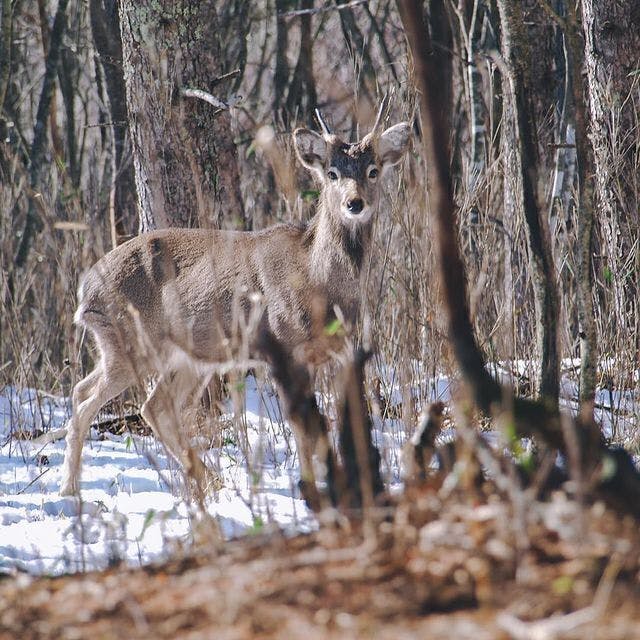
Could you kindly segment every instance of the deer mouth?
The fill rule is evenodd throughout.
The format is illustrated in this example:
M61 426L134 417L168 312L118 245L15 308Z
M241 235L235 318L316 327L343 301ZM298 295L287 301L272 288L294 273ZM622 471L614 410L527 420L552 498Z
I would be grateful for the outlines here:
M364 222L368 220L371 214L371 209L362 198L356 197L343 202L342 213L346 220Z
M373 209L369 206L365 206L360 210L357 213L349 210L346 206L342 208L342 215L346 222L353 224L363 224L367 223L371 219Z

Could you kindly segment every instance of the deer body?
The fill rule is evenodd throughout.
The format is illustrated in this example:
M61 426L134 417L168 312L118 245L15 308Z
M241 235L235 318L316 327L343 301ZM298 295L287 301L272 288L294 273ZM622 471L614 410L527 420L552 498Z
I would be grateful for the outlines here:
M348 145L326 131L324 137L302 128L294 133L295 149L302 164L315 174L322 187L317 214L308 226L277 225L259 232L165 229L140 235L109 252L90 269L81 282L76 322L91 331L100 356L96 368L73 388L73 415L69 422L61 494L78 494L82 444L93 418L104 404L149 374L159 378L143 407L142 415L175 458L198 475L203 473L202 462L189 453L176 419L186 402L202 389L218 365L234 358L255 358L251 335L264 322L277 339L301 359L319 363L339 347L336 336L328 336L324 329L336 309L350 325L358 318L361 270L369 249L372 222L379 205L378 174L399 160L408 145L409 127L403 123L380 133L375 129L358 144ZM310 463L313 436L296 432L302 467Z

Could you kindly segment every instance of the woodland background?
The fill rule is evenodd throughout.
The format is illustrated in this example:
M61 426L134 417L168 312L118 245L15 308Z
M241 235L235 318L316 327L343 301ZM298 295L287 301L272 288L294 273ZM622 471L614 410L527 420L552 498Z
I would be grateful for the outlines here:
M0 52L0 131L2 294L0 381L66 393L83 365L73 343L72 315L78 277L96 258L138 230L167 225L258 229L279 220L305 221L313 214L315 187L295 165L287 136L296 125L316 126L313 109L320 108L337 131L350 138L371 124L381 95L393 94L393 119L414 118L417 142L421 134L404 33L395 2L361 2L338 11L332 4L315 7L313 1L129 3L101 2L3 1ZM528 392L558 395L558 373L548 373L561 358L583 357L582 398L591 398L596 384L608 389L636 389L639 330L637 308L639 155L638 116L638 2L534 0L519 3L454 0L424 4L436 61L447 89L439 98L451 125L450 159L475 332L488 361L532 363L514 382ZM430 217L425 215L425 169L415 152L391 193L389 213L378 222L375 251L368 281L369 309L379 362L398 362L403 387L418 389L419 402L427 372L451 370L440 306ZM523 79L535 170L534 194L526 192L516 156L519 129L510 88L510 70ZM529 242L526 206L533 197L542 212L544 247ZM220 109L181 94L182 89L202 89L233 107ZM254 142L258 128L273 126L276 145L264 150ZM558 348L541 363L547 377L536 375L535 364L557 342ZM414 424L416 401L402 405ZM544 305L545 289L553 308L550 314L535 304ZM508 19L512 34L504 37Z
M450 190L468 291L467 308L477 346L490 369L506 368L517 396L540 397L547 417L558 408L561 392L587 423L593 413L597 389L609 392L607 438L638 454L635 400L638 390L640 227L640 2L636 0L434 0L425 3L380 1L320 3L310 0L170 2L31 2L3 0L0 36L0 236L3 299L0 332L0 383L66 394L88 362L74 338L72 321L78 277L95 259L137 231L168 225L258 229L277 221L307 221L313 214L316 188L295 165L288 137L296 125L316 126L313 109L319 108L337 132L353 139L372 123L382 94L392 94L392 121L411 119L415 133L414 151L389 187L388 214L377 221L372 262L368 270L365 339L372 337L375 355L367 367L365 392L382 414L394 411L412 431L430 393L430 380L441 374L459 375L460 343L448 341L456 325L447 289L438 264L437 240L443 236L438 205ZM423 581L416 611L444 600L443 608L482 601L482 572L474 572L471 596L457 578L434 596L424 585L438 582L447 571L411 565L411 536L403 533L402 570ZM633 558L615 568L629 578L629 591L637 596L637 542L633 539ZM390 362L404 397L396 406L386 401ZM589 575L589 584L610 586L611 576L601 567ZM434 136L450 147L444 165L432 154ZM633 534L594 515L588 525ZM405 507L416 528L433 516ZM578 397L567 398L565 380L578 380ZM206 90L215 104L189 96L189 90ZM427 77L422 60L428 60L432 85L413 80ZM475 403L484 409L481 384L475 391ZM376 538L378 555L384 556L384 536ZM627 497L635 499L638 485L629 483ZM563 610L581 606L577 595Z

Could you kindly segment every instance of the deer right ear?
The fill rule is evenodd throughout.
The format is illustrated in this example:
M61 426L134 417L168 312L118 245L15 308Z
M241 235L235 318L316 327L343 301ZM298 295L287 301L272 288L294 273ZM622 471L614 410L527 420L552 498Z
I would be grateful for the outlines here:
M322 171L327 152L327 143L322 136L313 131L303 128L299 128L294 131L293 135L295 151L302 165L308 169L314 171Z
M390 127L381 134L378 143L378 153L383 166L388 167L398 163L408 148L411 134L411 128L410 124L406 122L402 122Z

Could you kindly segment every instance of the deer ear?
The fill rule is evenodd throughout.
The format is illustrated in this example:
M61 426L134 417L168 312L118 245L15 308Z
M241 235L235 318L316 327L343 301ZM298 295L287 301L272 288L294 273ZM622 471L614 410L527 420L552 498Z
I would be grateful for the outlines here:
M327 143L322 136L313 131L303 128L299 128L294 131L293 135L295 151L299 159L303 166L310 170L321 170L324 164L327 152Z
M395 125L385 130L380 136L378 140L378 155L383 166L391 166L399 162L404 154L408 149L411 132L411 126L406 121Z

